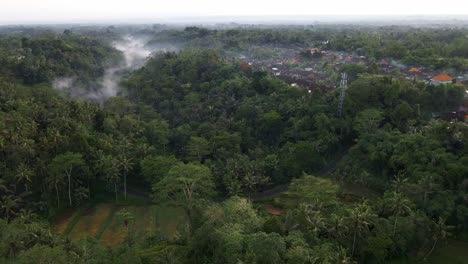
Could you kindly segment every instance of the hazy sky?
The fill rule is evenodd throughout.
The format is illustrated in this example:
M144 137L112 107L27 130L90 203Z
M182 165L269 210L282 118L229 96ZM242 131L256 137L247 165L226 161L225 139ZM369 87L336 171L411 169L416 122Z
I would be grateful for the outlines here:
M349 0L228 0L132 0L0 0L0 23L62 22L101 21L109 20L144 19L153 19L184 16L188 17L221 16L263 16L282 15L286 16L297 15L303 16L310 15L439 15L468 15L468 0Z

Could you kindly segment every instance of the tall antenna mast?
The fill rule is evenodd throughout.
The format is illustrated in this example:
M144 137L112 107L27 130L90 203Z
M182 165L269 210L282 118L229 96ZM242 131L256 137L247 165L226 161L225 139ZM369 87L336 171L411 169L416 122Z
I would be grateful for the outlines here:
M345 91L347 84L347 73L343 72L342 74L341 72L341 78L340 89L341 87L340 94L338 108L338 117L341 117L342 115L343 106L345 97Z

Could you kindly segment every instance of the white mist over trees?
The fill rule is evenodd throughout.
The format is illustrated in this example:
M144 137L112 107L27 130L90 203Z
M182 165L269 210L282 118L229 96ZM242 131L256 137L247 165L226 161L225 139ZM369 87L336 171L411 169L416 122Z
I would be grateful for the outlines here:
M152 49L146 46L146 40L142 38L129 35L125 35L119 40L113 42L112 46L123 53L123 61L117 65L112 65L105 70L102 80L98 81L91 87L76 84L76 77L70 77L55 79L52 84L54 88L64 91L74 98L81 98L102 103L108 98L117 95L121 90L119 86L119 82L122 74L129 70L133 70L142 66L146 60L155 49Z

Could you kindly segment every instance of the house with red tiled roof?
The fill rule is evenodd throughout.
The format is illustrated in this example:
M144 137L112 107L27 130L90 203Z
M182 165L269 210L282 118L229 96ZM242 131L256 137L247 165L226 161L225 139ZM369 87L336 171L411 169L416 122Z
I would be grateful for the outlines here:
M442 74L437 75L432 77L431 79L431 83L435 85L437 85L451 83L453 79L453 77L452 77L447 74L442 73Z
M410 68L408 71L408 72L413 73L420 73L421 72L420 69L416 68L412 67L414 68Z

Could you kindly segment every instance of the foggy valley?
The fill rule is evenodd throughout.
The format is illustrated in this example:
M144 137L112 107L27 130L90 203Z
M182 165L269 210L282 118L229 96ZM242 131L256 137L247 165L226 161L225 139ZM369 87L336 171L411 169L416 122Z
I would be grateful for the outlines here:
M367 0L314 2L297 0L287 2L263 1L165 1L17 0L0 2L0 263L34 263L83 264L87 263L138 264L162 263L247 264L419 264L467 264L468 252L468 4L454 0L441 3L429 0L379 2Z

